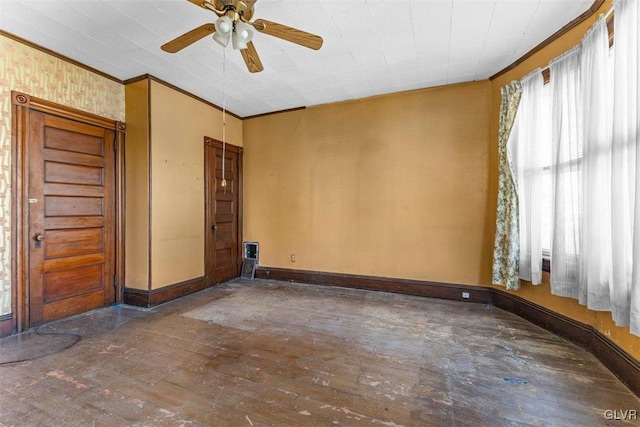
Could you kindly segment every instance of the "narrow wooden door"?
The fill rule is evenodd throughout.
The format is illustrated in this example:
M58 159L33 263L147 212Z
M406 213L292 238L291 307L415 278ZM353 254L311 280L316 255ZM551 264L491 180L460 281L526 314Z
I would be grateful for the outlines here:
M115 213L115 186L114 131L31 110L30 117L28 190L29 276L29 324L32 326L115 303L114 275Z
M208 285L215 284L238 277L240 272L241 264L241 234L242 148L227 144L223 158L222 143L205 137L205 157L206 193L205 197L206 207L206 241L205 248L207 280ZM227 185L223 185L223 162L224 161L224 176Z

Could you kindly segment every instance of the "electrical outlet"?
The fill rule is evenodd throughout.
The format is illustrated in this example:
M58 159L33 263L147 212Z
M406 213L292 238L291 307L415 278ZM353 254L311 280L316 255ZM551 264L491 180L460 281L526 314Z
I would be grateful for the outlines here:
M465 299L469 299L470 297L470 296L469 292L462 292L462 298Z
M296 262L296 258L295 254L291 254L291 262L295 263Z

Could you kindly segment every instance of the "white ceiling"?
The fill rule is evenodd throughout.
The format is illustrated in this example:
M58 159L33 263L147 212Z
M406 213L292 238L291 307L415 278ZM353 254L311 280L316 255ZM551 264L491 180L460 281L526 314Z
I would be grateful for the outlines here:
M324 40L324 46L317 52L258 32L253 40L264 66L264 71L255 75L248 72L239 53L228 46L225 88L227 109L242 117L299 107L315 105L427 87L485 79L509 65L590 7L594 0L257 0L254 19L264 18L320 35ZM220 106L223 102L223 48L208 37L175 54L169 54L159 49L162 44L204 23L215 21L216 15L185 0L0 0L0 29L52 50L122 80L150 74Z

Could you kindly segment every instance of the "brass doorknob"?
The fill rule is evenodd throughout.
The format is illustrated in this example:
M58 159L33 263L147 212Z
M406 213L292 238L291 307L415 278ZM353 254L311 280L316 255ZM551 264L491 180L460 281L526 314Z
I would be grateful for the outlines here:
M36 233L35 238L36 241L41 242L45 240L45 236L41 233Z

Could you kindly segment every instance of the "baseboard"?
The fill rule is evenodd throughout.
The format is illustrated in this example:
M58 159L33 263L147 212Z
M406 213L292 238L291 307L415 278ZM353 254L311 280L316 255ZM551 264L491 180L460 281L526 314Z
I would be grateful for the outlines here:
M495 306L518 315L523 318L587 349L613 373L635 394L640 396L640 362L634 358L592 326L579 322L515 295L493 288L493 298Z
M148 308L176 299L201 290L205 289L207 285L205 277L200 277L150 291L124 287L124 303L131 305Z
M15 324L13 315L11 313L0 316L0 338L11 335L15 332Z
M493 289L493 302L495 306L504 310L515 314L543 328L579 345L589 348L592 338L593 327L577 321L536 304L516 295L497 289Z
M259 267L256 271L256 278L268 279L335 286L382 291L420 296L469 302L486 303L492 303L492 289L484 287L415 280L364 276L358 275L299 270L265 267ZM469 294L469 299L461 297L464 291Z
M635 395L640 396L640 362L634 358L593 327L560 314L513 294L497 289L466 285L460 285L434 282L362 276L355 275L264 267L259 267L256 271L257 278L364 289L392 292L454 300L462 300L461 292L469 292L470 297L467 301L483 303L493 303L496 307L515 314L555 334L575 343L588 350L628 387Z
M599 331L594 328L592 330L592 338L589 349L592 354L599 360L625 384L635 394L640 397L640 361L635 359L614 343Z

